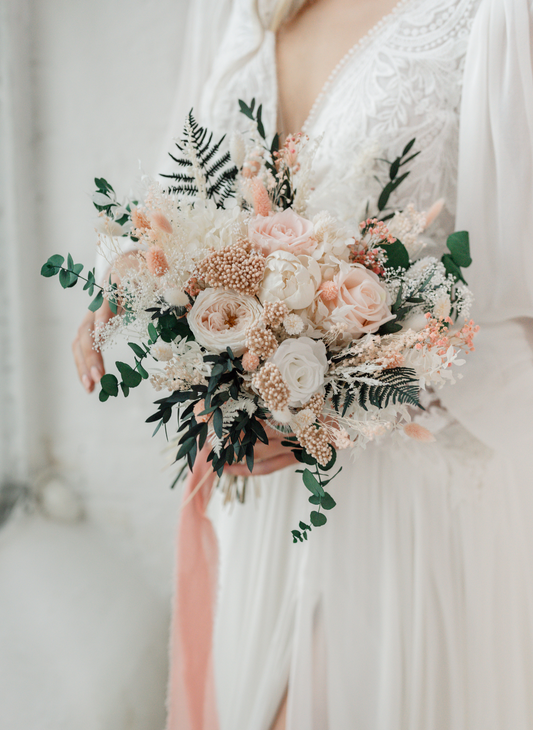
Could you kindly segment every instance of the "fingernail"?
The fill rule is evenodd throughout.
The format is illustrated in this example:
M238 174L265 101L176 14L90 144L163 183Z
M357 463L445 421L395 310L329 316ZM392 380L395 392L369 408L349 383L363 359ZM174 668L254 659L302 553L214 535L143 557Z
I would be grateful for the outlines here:
M91 391L92 382L87 374L82 375L82 382L87 392Z
M99 370L96 366L92 366L91 369L91 375L94 381L95 382L99 382L102 376L101 372Z

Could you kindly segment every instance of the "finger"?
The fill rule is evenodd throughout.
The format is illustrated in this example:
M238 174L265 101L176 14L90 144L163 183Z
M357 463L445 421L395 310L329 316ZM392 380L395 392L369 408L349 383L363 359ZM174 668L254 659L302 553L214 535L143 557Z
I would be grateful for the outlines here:
M84 320L78 331L78 340L81 353L82 367L87 373L93 384L99 381L105 371L102 354L94 349L94 340L93 335L95 318L91 312Z
M82 353L79 338L76 338L72 345L72 350L79 378L82 384L88 393L92 392L94 388L94 380L91 378L90 373Z
M100 308L94 314L94 323L89 333L90 339L85 337L84 342L85 346L84 353L90 365L91 376L97 383L105 373L104 361L100 351L94 349L94 333L106 325L115 315L110 308L108 300L106 298Z

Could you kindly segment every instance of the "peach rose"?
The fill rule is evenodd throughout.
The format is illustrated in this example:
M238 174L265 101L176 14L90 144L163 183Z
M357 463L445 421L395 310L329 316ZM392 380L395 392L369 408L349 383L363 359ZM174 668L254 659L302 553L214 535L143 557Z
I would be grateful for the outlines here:
M389 308L391 302L389 293L380 281L377 275L360 264L349 264L345 262L340 262L340 270L332 279L337 288L337 294L334 299L323 301L330 313L329 319L336 323L343 323L347 325L347 332L353 336L360 336L366 333L372 333L377 331L381 325L395 318Z
M253 297L248 295L222 289L205 289L198 296L187 316L188 323L197 343L211 352L221 353L229 346L235 355L242 355L245 350L245 342L247 329L257 323L262 315L262 305Z
M286 251L295 255L302 255L309 254L316 248L317 243L313 236L314 231L312 222L296 214L292 209L288 209L270 216L255 216L249 224L249 235L250 241L258 246L265 256L279 250Z

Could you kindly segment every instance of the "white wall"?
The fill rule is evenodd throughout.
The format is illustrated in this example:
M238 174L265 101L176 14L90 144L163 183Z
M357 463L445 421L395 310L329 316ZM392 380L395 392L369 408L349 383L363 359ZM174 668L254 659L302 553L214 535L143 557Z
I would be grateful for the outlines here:
M81 290L62 291L57 280L39 279L38 267L50 254L71 252L75 260L92 264L94 255L93 207L90 201L94 176L105 176L118 191L128 192L138 173L139 159L147 171L155 171L174 98L180 55L181 28L186 0L34 0L35 139L38 236L32 247L32 284L37 287L39 330L39 380L43 394L39 410L31 415L39 421L36 464L55 468L81 493L90 517L121 539L145 562L159 587L164 585L170 570L171 537L179 496L168 489L172 473L162 473L164 437L151 440L152 427L144 422L157 395L147 386L145 392L136 391L127 399L99 403L96 392L88 396L77 381L69 346L89 299ZM111 352L106 361L113 366Z
M186 0L0 0L2 15L0 98L2 149L0 186L1 268L0 422L3 448L0 452L0 477L25 481L34 489L52 474L81 497L86 521L66 528L37 516L19 517L0 532L0 592L7 587L14 604L0 598L1 636L23 637L35 611L42 640L33 658L36 666L62 666L59 656L48 656L52 645L60 655L64 622L71 620L67 639L82 629L88 637L104 623L114 673L105 675L106 699L98 709L98 680L92 689L95 716L73 724L78 698L47 695L50 707L34 707L43 720L39 727L100 729L155 728L161 720L173 554L173 536L180 495L169 488L173 472L163 472L164 435L151 439L152 426L144 423L156 394L149 389L101 405L96 394L88 396L78 382L69 346L89 300L81 290L62 291L56 278L48 281L39 276L40 265L52 254L71 252L75 260L94 265L93 209L90 200L95 175L107 178L118 192L128 192L141 160L146 171L155 172L176 91ZM23 697L29 693L24 675L12 671L5 645L0 660L0 683L10 698L10 730L34 730ZM137 701L154 707L128 710L135 720L119 707L120 682L130 689L144 686L150 697L138 696ZM142 682L142 673L131 683L131 663L143 656L150 682ZM72 705L73 716L56 715L64 701ZM106 356L108 362L128 356L123 348ZM101 651L94 667L95 678L108 653ZM74 585L89 585L92 602ZM115 606L116 633L110 620L110 605ZM75 560L54 563L72 550ZM39 612L39 605L49 606L51 619ZM85 667L79 681L85 682L92 669ZM78 707L86 714L86 696ZM75 569L77 584L67 578ZM62 625L51 625L61 615Z

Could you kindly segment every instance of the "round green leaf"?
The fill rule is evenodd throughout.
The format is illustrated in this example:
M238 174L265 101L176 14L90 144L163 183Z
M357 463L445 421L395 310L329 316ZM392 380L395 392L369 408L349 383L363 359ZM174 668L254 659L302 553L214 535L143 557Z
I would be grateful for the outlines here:
M447 240L447 246L451 253L452 259L457 266L465 268L470 266L472 262L472 259L470 255L469 236L468 231L459 231L450 235Z
M389 268L400 269L398 268L408 269L410 264L408 252L404 245L398 240L393 243L384 245L383 248L386 254L387 258L386 266Z
M50 257L46 263L42 266L41 271L41 275L45 277L50 277L55 275L59 273L60 268L64 262L64 257L56 254Z
M117 361L116 365L122 377L123 384L129 388L133 388L138 386L142 380L142 376L130 366L126 363L121 362Z
M101 378L100 383L102 390L110 396L116 397L118 394L118 381L115 375L111 374L106 374Z
M330 510L336 506L336 502L327 491L322 498L321 500L321 504L322 508L326 510Z
M322 513L316 511L312 511L310 515L310 519L313 526L318 527L324 525L327 521L327 516Z

